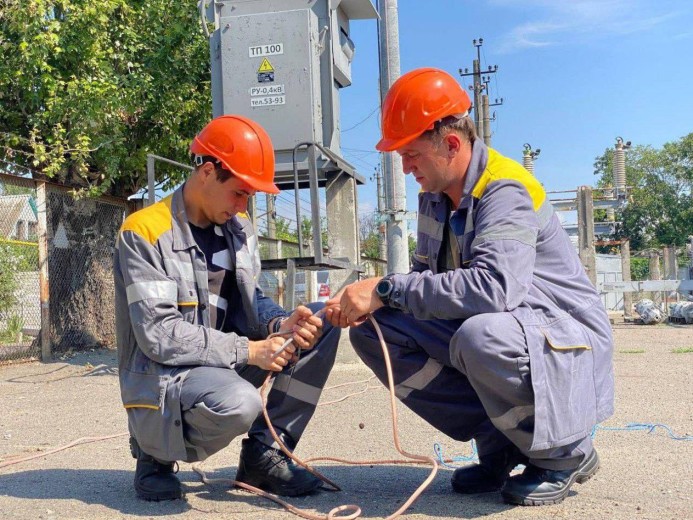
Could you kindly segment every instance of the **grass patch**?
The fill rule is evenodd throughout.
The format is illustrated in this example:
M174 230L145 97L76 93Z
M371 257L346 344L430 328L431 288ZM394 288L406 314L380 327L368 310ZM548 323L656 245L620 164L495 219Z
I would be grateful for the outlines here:
M628 354L640 354L645 353L645 350L643 349L635 349L631 350L620 350L619 353Z
M680 348L677 348L672 350L672 353L678 354L687 353L693 353L693 347L684 347Z

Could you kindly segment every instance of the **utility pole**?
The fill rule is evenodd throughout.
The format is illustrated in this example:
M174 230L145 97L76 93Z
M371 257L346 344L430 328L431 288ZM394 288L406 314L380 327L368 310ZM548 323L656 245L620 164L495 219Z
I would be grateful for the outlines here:
M594 211L592 189L590 186L579 186L577 193L578 231L578 246L580 259L590 280L595 287L597 286L596 265L596 260L594 242Z
M400 157L395 153L382 153L384 190L385 194L385 206L384 210L388 218L387 223L387 256L388 272L394 272L405 273L409 271L409 259L406 214L406 202L405 179ZM378 24L380 69L380 80L381 100L385 98L387 92L400 75L400 61L398 27L398 9L397 0L379 0L378 5L380 18Z
M488 84L490 80L490 74L496 73L498 69L498 65L490 66L484 73L488 75L483 79L480 62L480 49L483 44L483 38L473 40L473 45L476 47L477 57L473 62L473 71L470 73L467 68L458 70L461 77L473 76L473 86L469 87L473 92L473 98L474 118L477 135L485 140L485 144L490 145L491 138L489 108L491 106L501 105L503 101L501 97L500 102L497 98L495 103L490 105L488 98ZM486 92L485 96L482 94Z
M267 193L266 196L266 205L267 215L266 213L267 222L268 238L272 239L269 246L270 258L278 258L277 244L273 241L276 240L276 218L275 199L275 195Z

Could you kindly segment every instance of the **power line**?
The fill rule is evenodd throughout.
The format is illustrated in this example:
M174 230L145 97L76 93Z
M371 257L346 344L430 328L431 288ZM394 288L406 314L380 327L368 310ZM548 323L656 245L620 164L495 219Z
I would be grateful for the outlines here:
M345 133L352 130L356 128L365 122L369 119L380 109L380 105L377 105L366 117L357 123L347 129L340 131L343 133Z

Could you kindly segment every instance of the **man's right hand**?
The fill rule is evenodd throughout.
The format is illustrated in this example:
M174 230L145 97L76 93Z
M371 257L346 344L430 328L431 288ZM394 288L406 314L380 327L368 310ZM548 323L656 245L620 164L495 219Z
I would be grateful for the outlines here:
M294 357L296 349L293 343L289 344L286 349L279 354L276 358L272 359L275 353L280 350L286 339L277 336L259 341L248 341L248 364L257 366L263 369L278 372L290 363Z

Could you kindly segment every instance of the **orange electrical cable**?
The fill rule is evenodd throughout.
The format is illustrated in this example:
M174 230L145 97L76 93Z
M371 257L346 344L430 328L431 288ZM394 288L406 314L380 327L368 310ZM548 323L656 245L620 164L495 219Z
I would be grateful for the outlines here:
M431 457L408 453L401 448L398 432L396 402L391 364L388 349L380 328L373 317L368 316L375 329L383 351L388 379L392 417L393 435L395 447L400 454L412 460L391 460L357 461L328 457L320 457L308 459L304 462L292 454L282 442L271 424L266 408L267 400L266 396L268 383L273 373L268 374L261 388L261 393L263 404L263 413L270 432L275 441L283 452L297 464L325 482L336 490L341 490L338 486L326 477L308 465L308 462L321 461L331 461L356 465L391 464L422 464L427 463L432 465L432 472L400 508L385 519L392 520L401 516L430 484L437 473L438 465L437 461ZM192 469L200 475L204 483L229 483L269 499L281 505L291 512L309 520L331 520L336 518L352 520L360 516L361 508L355 505L344 505L334 508L326 515L318 515L298 508L273 495L252 486L230 479L208 479L199 466L195 465ZM350 516L336 516L336 514L350 509L355 511Z
M268 384L273 374L269 371L260 391L263 404L263 414L271 434L281 449L285 453L295 462L338 491L339 486L308 465L308 462L321 461L331 461L356 465L391 464L421 464L428 463L432 465L431 473L402 506L385 520L393 520L401 515L420 495L432 481L437 472L438 466L437 461L431 457L408 453L401 448L397 424L397 414L391 363L388 350L380 328L374 318L369 314L369 319L373 325L378 336L384 356L388 380L392 418L394 444L398 452L411 460L352 461L338 458L322 457L308 459L304 462L293 455L282 442L271 424L267 411L267 394ZM273 501L296 515L309 520L331 520L335 519L352 520L361 516L361 508L356 505L343 505L335 507L326 515L318 515L296 507L274 495L244 483L230 479L210 479L196 463L192 468L201 478L202 482L206 484L224 483L238 487ZM64 446L29 456L0 463L0 468L53 454L78 445L106 440L128 435L127 432L108 436L80 438ZM350 510L354 512L345 516L336 516ZM353 395L367 391L368 386L364 390ZM325 403L330 404L342 399ZM371 381L372 377L364 382ZM317 314L322 314L323 309Z

